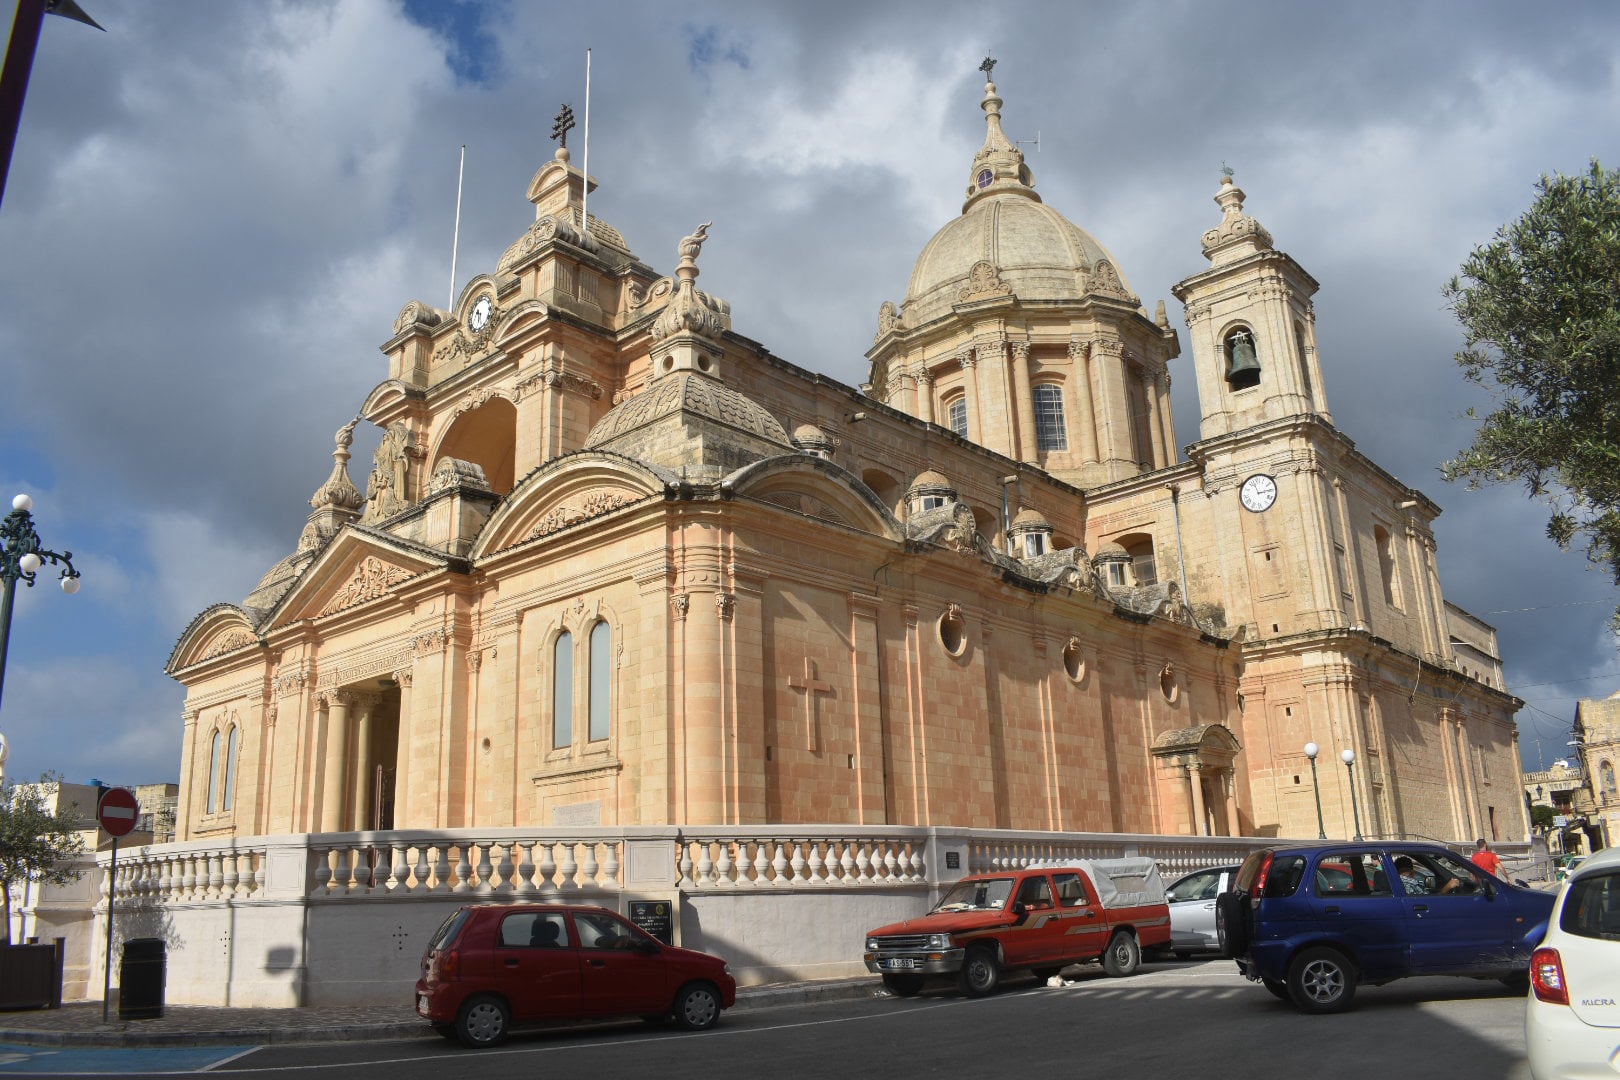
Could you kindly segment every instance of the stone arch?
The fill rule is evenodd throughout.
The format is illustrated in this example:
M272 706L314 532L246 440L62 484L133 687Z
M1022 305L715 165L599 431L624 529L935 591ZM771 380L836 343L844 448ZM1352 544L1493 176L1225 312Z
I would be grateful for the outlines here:
M510 400L498 395L493 395L482 402L458 411L432 454L429 470L429 476L444 458L455 458L477 464L482 468L492 491L504 497L513 490L514 483L517 410Z
M722 488L733 497L742 497L789 506L788 498L799 500L800 511L864 532L894 539L902 537L899 522L881 498L861 480L835 463L823 459L795 456L785 456L761 461L734 472L723 481Z
M1160 832L1199 835L1240 835L1240 822L1236 799L1235 761L1242 748L1232 731L1220 723L1165 731L1154 740L1150 753L1156 764L1161 798Z
M610 451L587 450L565 455L529 473L517 484L483 529L472 556L481 558L640 502L664 498L675 477Z

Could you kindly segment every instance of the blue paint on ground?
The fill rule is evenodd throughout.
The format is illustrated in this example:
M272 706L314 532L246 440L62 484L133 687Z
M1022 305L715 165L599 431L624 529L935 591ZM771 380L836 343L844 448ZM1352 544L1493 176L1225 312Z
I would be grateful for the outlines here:
M0 1045L0 1075L40 1075L86 1073L125 1075L203 1071L254 1048L248 1046L95 1048Z

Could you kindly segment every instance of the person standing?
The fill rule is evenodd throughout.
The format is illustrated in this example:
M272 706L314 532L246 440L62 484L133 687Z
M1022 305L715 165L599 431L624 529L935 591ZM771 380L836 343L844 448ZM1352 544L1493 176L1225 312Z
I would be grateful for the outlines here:
M1471 858L1475 864L1494 877L1502 878L1502 862L1499 856L1491 850L1486 840L1481 838L1476 841L1476 849Z

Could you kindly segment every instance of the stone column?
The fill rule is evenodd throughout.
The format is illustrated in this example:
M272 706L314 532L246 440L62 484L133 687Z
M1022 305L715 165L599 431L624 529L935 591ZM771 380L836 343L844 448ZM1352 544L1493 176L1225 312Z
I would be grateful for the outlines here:
M327 712L324 748L324 772L320 831L327 833L343 831L344 779L346 775L346 752L349 723L349 712L353 701L352 694L337 689L321 696Z
M969 423L968 438L983 445L987 442L984 431L984 411L981 404L983 393L978 374L978 358L975 350L970 347L959 359L964 372L964 389L967 400Z
M1225 831L1223 835L1234 836L1241 835L1236 797L1236 781L1235 770L1229 767L1218 775L1224 786Z
M355 759L353 773L352 831L366 830L371 827L368 819L371 805L372 783L371 746L373 719L379 699L372 695L356 694L355 699Z
M1099 338L1091 342L1092 366L1096 382L1095 393L1098 421L1099 460L1105 467L1104 479L1114 480L1137 474L1139 468L1134 447L1134 426L1131 422L1129 398L1126 382L1124 343L1116 339Z
M1029 463L1038 462L1038 443L1036 435L1036 422L1034 414L1029 360L1030 348L1028 342L1013 342L1012 347L1012 370L1016 403L1017 431L1016 435L1017 459Z
M917 416L926 422L935 423L935 408L933 388L934 382L934 375L924 366L917 371L916 378Z
M189 708L183 711L182 772L180 787L180 802L177 809L176 840L187 840L191 838L192 828L192 811L196 789L195 774L196 732L200 711Z
M1166 451L1165 465L1174 465L1178 459L1178 452L1173 420L1173 411L1171 405L1171 376L1167 373L1162 373L1154 378L1159 388L1158 396L1159 404L1156 419L1161 428L1163 441Z
M1074 414L1078 422L1077 447L1084 463L1091 464L1098 462L1098 419L1094 405L1089 357L1090 351L1088 343L1072 339L1069 345L1069 355L1072 365L1070 376L1070 398L1074 403Z
M1192 835L1197 836L1207 835L1206 828L1206 805L1203 787L1203 762L1195 761L1188 764L1188 782L1190 787L1194 819L1192 825Z
M1162 425L1160 421L1160 403L1158 382L1157 377L1145 369L1141 375L1148 414L1147 423L1150 435L1153 466L1156 470L1170 463Z
M392 673L400 689L396 749L393 828L398 829L411 827L411 822L407 819L409 790L408 786L411 764L410 746L411 732L409 723L412 680L413 674L412 669L408 667Z

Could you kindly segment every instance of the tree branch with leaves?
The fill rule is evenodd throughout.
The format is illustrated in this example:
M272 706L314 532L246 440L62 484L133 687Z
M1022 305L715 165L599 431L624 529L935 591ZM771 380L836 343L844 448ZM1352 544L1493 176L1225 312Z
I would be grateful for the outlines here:
M1481 421L1471 445L1441 467L1447 481L1465 480L1470 488L1516 481L1524 483L1528 496L1551 505L1547 536L1562 548L1582 540L1588 558L1620 584L1620 171L1605 170L1595 159L1585 174L1542 176L1531 208L1471 254L1443 292L1465 332L1465 348L1455 356L1467 379L1491 392L1498 403ZM1620 612L1611 624L1620 629Z
M4 922L0 926L0 942L10 943L12 888L25 882L64 884L77 878L79 873L72 864L84 850L82 831L89 826L74 805L50 807L48 796L59 790L60 779L46 773L37 784L16 784L9 780L0 781L0 889L4 894Z

